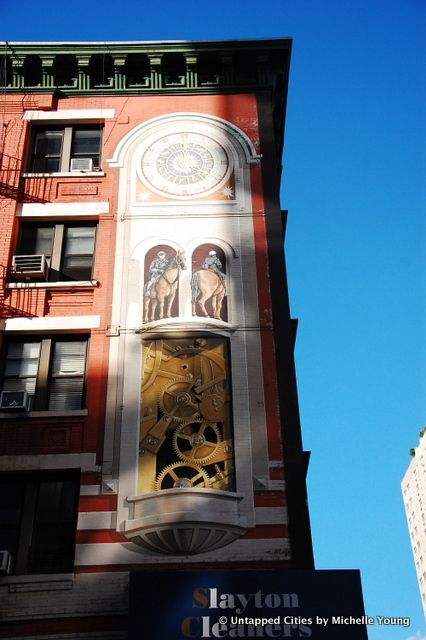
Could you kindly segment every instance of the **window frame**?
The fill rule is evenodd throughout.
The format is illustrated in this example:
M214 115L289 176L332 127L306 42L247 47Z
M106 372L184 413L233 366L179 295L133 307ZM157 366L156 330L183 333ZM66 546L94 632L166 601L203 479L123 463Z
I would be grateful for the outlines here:
M37 253L28 253L25 249L21 249L22 244L26 241L28 242L30 238L24 239L24 232L31 229L37 230L43 228L53 228L50 252L50 256L46 256L48 267L48 271L43 281L52 282L83 282L92 280L95 262L96 244L98 225L98 221L87 221L83 220L67 221L52 220L51 222L47 221L25 221L20 224L18 238L15 250L15 256L33 255L40 255ZM89 257L89 254L83 253L65 254L66 248L67 233L68 229L77 228L83 228L81 227L93 228L93 250L91 256L91 266L90 273L84 278L72 278L69 274L70 271L68 267L68 274L64 272L64 264L66 256L82 256ZM25 274L20 276L14 275L14 280L22 280ZM29 276L30 281L38 278L35 276Z
M57 123L33 125L31 129L31 136L30 149L27 167L27 174L45 174L68 173L79 175L87 173L83 171L75 171L71 172L70 166L72 157L98 157L98 163L94 162L91 171L97 173L102 171L102 145L103 131L104 127L103 123L94 123L90 124L78 122L74 123L64 124ZM49 171L44 165L41 169L37 167L37 158L48 157L41 155L36 157L35 155L39 133L61 133L61 147L58 154L51 154L55 157L58 156L58 167L53 171ZM84 153L80 152L73 156L75 133L77 131L99 131L99 147L97 153Z
M16 531L16 546L11 550L9 545L2 540L3 544L2 548L8 549L12 556L12 576L25 575L58 574L72 572L74 567L78 510L78 502L80 490L80 469L75 469L56 470L5 472L1 474L0 487L13 485L18 489L17 493L21 492L21 500L19 505L13 505L16 513L14 521L5 519L0 525L0 532L6 532L5 540L7 540L7 531ZM69 510L68 515L63 508L65 501L60 499L57 504L57 510L49 501L49 512L50 520L42 519L42 485L62 483L60 498L72 496L72 504L67 500L66 506ZM48 533L54 530L55 550L60 553L63 545L65 557L60 565L54 567L41 537L37 540L37 533L43 535L43 530ZM71 483L67 491L65 483Z
M63 334L32 336L12 336L5 341L2 366L1 390L12 391L17 389L8 389L7 380L18 380L31 377L35 379L33 395L29 393L30 399L30 406L29 411L43 411L59 413L71 411L80 411L85 408L87 385L87 376L90 335L83 333L81 334ZM82 382L80 398L80 406L76 408L57 408L51 409L49 405L51 397L53 382L58 376L53 370L53 364L55 353L55 345L60 342L85 342L84 363L84 370L82 374L76 375L64 375L63 378L82 378ZM7 364L12 358L8 358L10 345L23 344L40 343L40 346L36 376L27 376L22 374L6 375Z

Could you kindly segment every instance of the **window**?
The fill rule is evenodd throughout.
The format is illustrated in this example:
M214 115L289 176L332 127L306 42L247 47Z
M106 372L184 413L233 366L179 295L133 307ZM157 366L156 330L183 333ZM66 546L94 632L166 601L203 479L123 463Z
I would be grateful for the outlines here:
M63 472L21 473L5 473L0 476L0 549L9 551L12 557L12 574L47 573L60 573L72 571L73 567L79 483L79 474L75 471Z
M35 127L33 131L29 172L37 173L67 172L71 170L71 159L92 159L92 169L100 169L101 125L52 126L47 127Z
M3 391L26 391L30 399L30 410L46 410L53 411L76 410L81 409L83 404L85 383L85 369L87 346L87 339L82 337L72 338L57 336L38 340L10 341L7 346L2 387Z
M48 271L45 275L49 281L73 281L90 280L92 276L93 259L95 243L96 223L81 223L75 224L53 223L33 224L22 224L16 252L17 256L36 256L44 255L48 265ZM25 277L25 261L21 271L15 266L15 277Z

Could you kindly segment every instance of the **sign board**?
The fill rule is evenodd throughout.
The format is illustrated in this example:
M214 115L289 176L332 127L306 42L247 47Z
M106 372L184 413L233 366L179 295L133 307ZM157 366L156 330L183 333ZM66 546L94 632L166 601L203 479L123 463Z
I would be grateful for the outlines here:
M366 625L370 623L369 618L365 616L359 571L353 570L295 571L289 570L262 571L180 572L136 572L130 574L129 630L128 640L178 640L211 638L299 638L349 640L367 640Z

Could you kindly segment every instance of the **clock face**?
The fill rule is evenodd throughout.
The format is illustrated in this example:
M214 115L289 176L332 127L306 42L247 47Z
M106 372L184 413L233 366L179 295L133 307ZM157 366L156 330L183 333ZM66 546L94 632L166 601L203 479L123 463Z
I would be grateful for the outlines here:
M169 134L158 139L149 145L142 156L140 176L145 185L161 196L179 199L193 198L206 195L220 188L229 177L231 170L229 159L225 149L215 140L207 136L193 132L181 132Z

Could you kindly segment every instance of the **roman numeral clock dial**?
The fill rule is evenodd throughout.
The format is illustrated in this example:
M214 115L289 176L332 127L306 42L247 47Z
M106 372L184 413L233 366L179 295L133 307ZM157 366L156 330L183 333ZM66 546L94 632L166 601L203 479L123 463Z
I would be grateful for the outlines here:
M148 146L142 157L140 177L148 188L163 197L178 199L192 199L210 194L216 191L226 183L231 173L231 168L228 156L224 148L215 140L205 135L193 132L181 132L169 134L156 140Z

